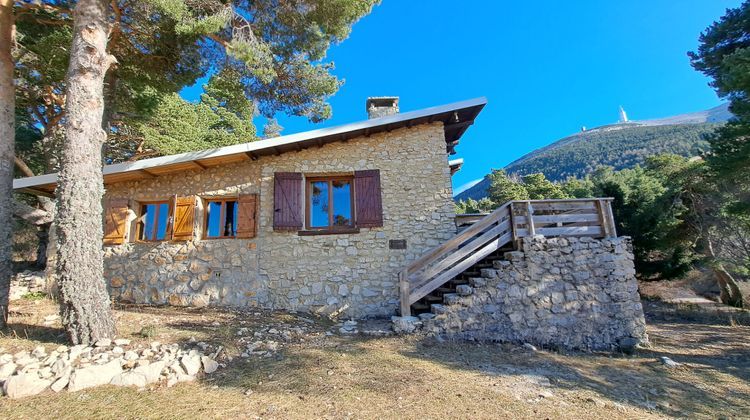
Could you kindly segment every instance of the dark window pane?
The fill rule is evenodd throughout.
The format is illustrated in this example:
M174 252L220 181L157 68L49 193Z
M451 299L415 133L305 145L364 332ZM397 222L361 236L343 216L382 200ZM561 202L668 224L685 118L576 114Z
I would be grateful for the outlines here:
M162 204L158 204L158 219L156 225L156 240L165 240L166 238L169 214L169 204L165 203L160 203Z
M237 210L238 206L236 205L236 201L226 201L226 220L224 224L224 229L223 236L230 236L232 237L236 235L236 230Z
M153 235L155 224L155 218L156 206L153 204L150 204L142 206L143 224L142 236L141 240L153 240L154 235Z
M209 202L208 208L207 227L207 237L216 237L220 236L221 232L221 202Z
M328 183L327 181L316 181L311 184L310 217L311 227L329 227L328 212L328 202L329 198Z
M334 209L333 218L333 222L334 226L347 226L351 225L351 190L350 181L346 180L332 180L333 192L333 205Z

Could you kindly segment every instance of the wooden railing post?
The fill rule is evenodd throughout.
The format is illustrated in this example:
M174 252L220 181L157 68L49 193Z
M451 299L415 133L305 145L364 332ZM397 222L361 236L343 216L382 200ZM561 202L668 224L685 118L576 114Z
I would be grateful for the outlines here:
M536 232L533 219L533 209L532 205L530 201L526 201L527 219L527 224L529 236L533 237L534 236L536 235Z
M400 301L400 315L403 317L411 315L410 308L409 297L410 299L410 286L408 278L408 268L399 272L399 279Z
M610 199L609 200L604 201L605 206L605 210L607 225L607 236L612 238L617 237L616 227Z

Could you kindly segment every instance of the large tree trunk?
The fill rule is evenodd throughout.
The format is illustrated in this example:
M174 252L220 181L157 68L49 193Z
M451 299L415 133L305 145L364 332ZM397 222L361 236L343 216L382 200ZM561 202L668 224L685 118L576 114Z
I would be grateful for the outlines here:
M711 238L707 234L705 239L709 255L713 261L712 264L712 269L720 290L720 299L724 304L740 308L743 308L744 304L744 296L737 282L734 278L719 261L714 250Z
M67 77L65 134L57 194L57 237L59 253L57 263L58 279L61 295L62 320L72 342L86 344L114 336L115 328L103 274L102 211L103 181L102 174L102 148L106 135L102 128L103 102L103 83L106 72L115 59L106 52L108 32L107 10L108 2L101 0L79 0L74 10L74 34Z
M15 93L13 77L14 67L11 52L13 37L13 0L0 0L0 328L5 328L7 324L10 284L12 273L12 265L11 261L12 251L13 202L12 193L13 173L15 153L14 145L15 141Z

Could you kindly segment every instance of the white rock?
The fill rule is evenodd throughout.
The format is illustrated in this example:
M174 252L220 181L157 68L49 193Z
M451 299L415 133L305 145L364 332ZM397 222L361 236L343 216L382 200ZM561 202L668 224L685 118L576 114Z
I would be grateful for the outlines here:
M675 368L681 366L681 363L676 362L670 358L665 356L659 357L662 364L669 368Z
M52 384L50 380L40 379L36 373L31 374L23 374L12 376L5 381L3 388L6 395L11 398L21 398L39 394Z
M55 392L59 392L65 388L68 384L70 379L70 369L71 371L70 367L67 372L53 383L50 388Z
M199 357L191 355L187 355L180 358L180 362L185 371L189 375L195 375L200 369L201 365L201 361Z
M64 359L59 359L51 366L51 370L54 374L58 375L62 373L65 369L66 367L70 366L70 363L65 361Z
M145 376L141 374L134 371L127 371L119 374L113 377L110 384L117 386L135 386L139 388L142 388L146 386L148 382Z
M16 364L12 362L8 362L0 366L0 381L5 380L9 377L15 373L17 366Z
M124 349L121 347L117 346L112 349L112 353L115 355L121 355L124 353Z
M110 346L112 342L111 339L105 338L103 338L95 342L95 344L96 347L106 347Z
M92 366L75 370L71 375L68 389L72 392L100 385L109 384L114 377L122 372L121 364L119 359L115 359L105 364Z
M131 341L132 340L127 339L119 338L121 339L116 339L114 340L114 344L118 346L126 346L130 345Z
M203 367L205 373L208 374L215 372L218 368L218 363L209 357L207 356L202 356L201 359Z
M162 370L166 367L166 362L162 361L157 361L148 365L137 367L132 371L141 375L146 379L147 383L153 383L159 381Z
M38 346L36 347L35 347L31 354L35 357L40 358L46 356L46 351L44 347L42 346Z
M84 345L75 345L70 348L68 359L71 362L77 359L83 352L83 350L87 347Z
M4 364L10 362L11 362L14 360L12 355L5 353L7 354L4 354L0 355L0 364Z
M138 355L135 351L129 350L124 353L124 359L128 361L134 360L138 359L139 356Z

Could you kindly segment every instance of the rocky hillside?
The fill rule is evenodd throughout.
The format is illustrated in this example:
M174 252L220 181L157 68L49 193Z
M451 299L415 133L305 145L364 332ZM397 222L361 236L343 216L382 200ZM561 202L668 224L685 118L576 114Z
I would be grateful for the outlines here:
M563 180L570 176L582 177L600 166L611 166L617 169L628 168L644 162L646 157L663 153L672 153L685 156L695 156L707 147L706 136L732 116L725 104L709 110L659 119L627 122L599 127L578 133L558 140L547 146L528 153L505 167L506 172L522 175L541 172L553 180ZM489 180L486 178L477 184L456 196L456 200L479 199L486 196Z

